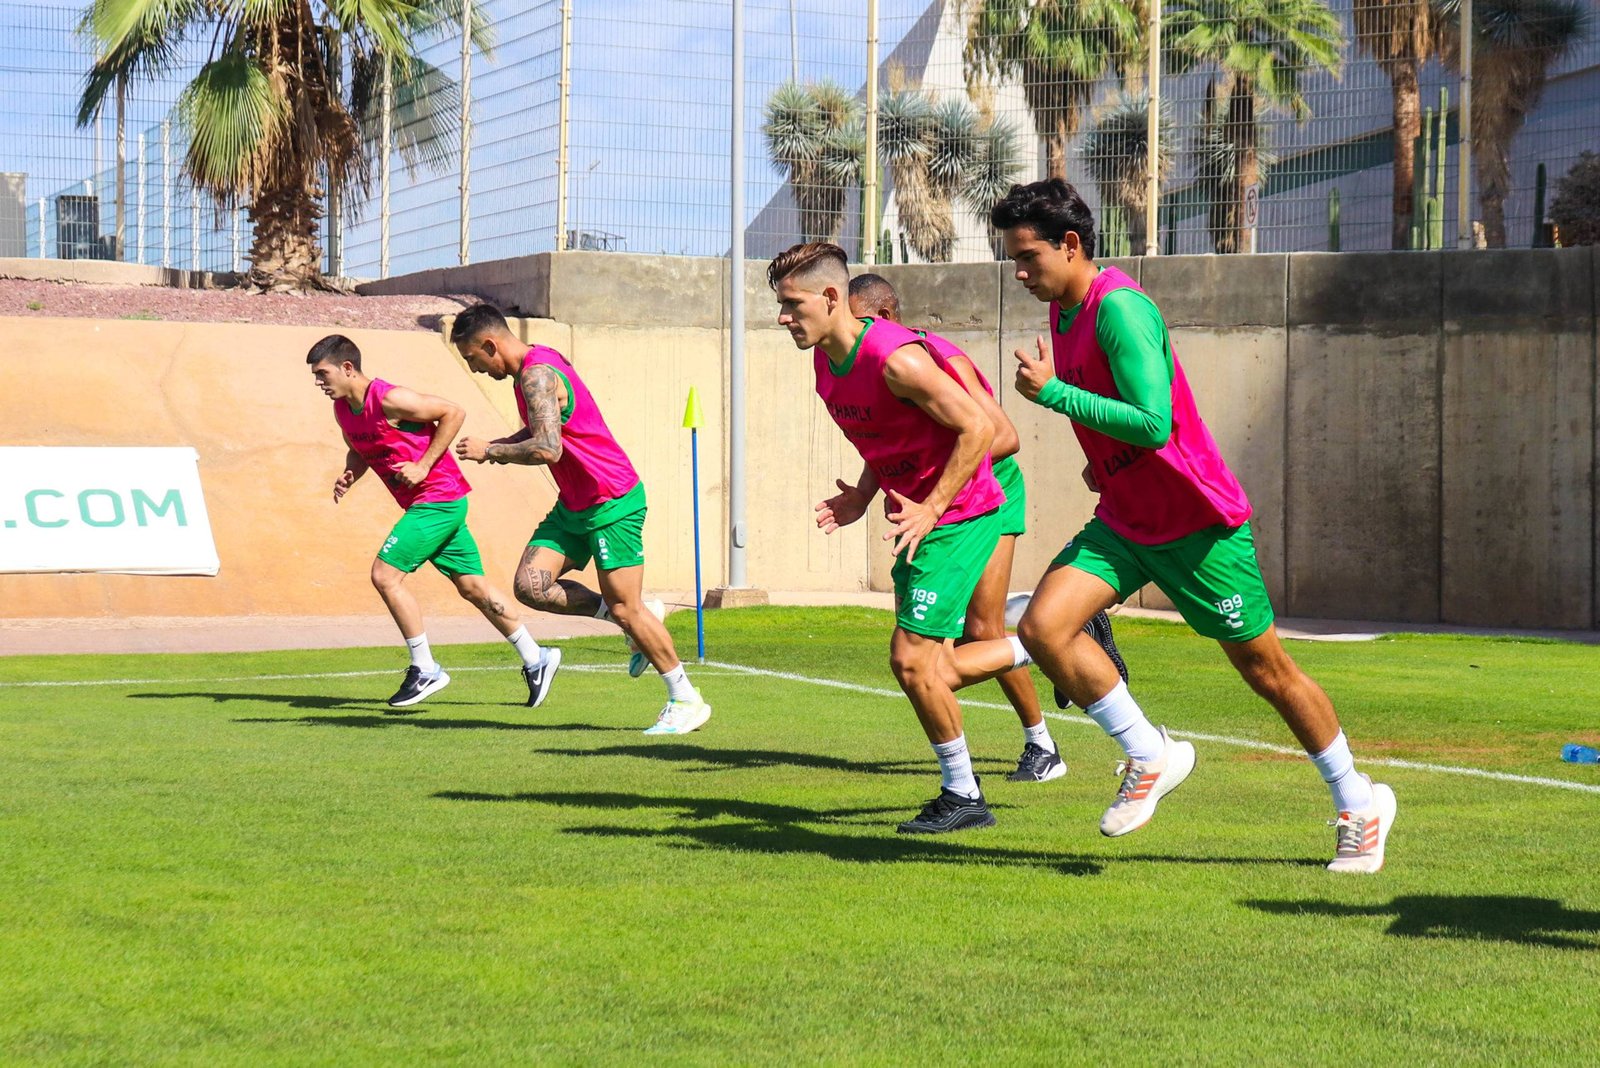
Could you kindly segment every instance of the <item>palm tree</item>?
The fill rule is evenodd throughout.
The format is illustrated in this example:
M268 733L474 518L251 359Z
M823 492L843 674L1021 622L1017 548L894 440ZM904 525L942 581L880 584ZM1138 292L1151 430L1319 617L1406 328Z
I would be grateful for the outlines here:
M900 90L888 94L879 106L879 153L893 178L895 205L907 244L926 262L950 262L955 249L956 233L954 206L959 200L975 215L983 219L1021 170L1016 132L1008 123L980 115L970 102L957 96L940 101L922 91Z
M1320 0L1173 0L1166 14L1164 37L1177 70L1210 64L1221 72L1208 87L1199 144L1201 179L1211 178L1224 202L1212 202L1211 225L1216 252L1235 253L1244 245L1243 206L1247 189L1263 180L1261 117L1270 111L1288 111L1298 122L1309 118L1310 111L1301 88L1302 72L1317 67L1339 74L1344 37L1337 18Z
M969 85L983 79L1012 78L1021 84L1038 135L1045 140L1049 175L1065 179L1067 144L1077 132L1098 83L1108 75L1123 76L1139 67L1145 45L1145 0L966 0L968 20L964 57Z
M1505 247L1504 201L1510 190L1510 150L1514 137L1542 96L1550 68L1590 33L1593 19L1581 0L1474 0L1472 45L1473 101L1471 134L1474 146L1474 166L1487 246ZM1448 66L1460 70L1460 34L1451 30L1460 25L1459 0L1433 0L1439 52Z
M458 97L453 80L421 59L418 49L426 39L451 36L460 22L461 0L364 0L360 5L324 0L92 0L83 25L98 45L96 60L86 77L78 111L79 126L92 122L119 81L160 78L178 67L185 42L211 40L207 60L179 96L175 115L189 142L183 165L185 176L224 209L246 204L253 231L248 282L262 289L305 289L323 285L318 231L323 212L324 177L342 189L370 192L378 90L387 63L398 87L397 141L407 162L446 160ZM491 45L486 22L475 17L472 39L482 53ZM340 77L347 58L352 77Z
M833 82L827 81L806 85L790 82L780 86L767 101L763 131L771 163L787 178L799 212L801 236L803 241L837 240L842 226L848 190L859 184L865 149L864 119L859 101Z
M1149 159L1148 126L1150 104L1148 94L1132 96L1122 94L1095 120L1082 145L1081 155L1105 205L1120 207L1126 218L1132 255L1143 254L1146 242L1146 216ZM1158 119L1158 145L1171 145L1172 122L1163 109ZM1170 172L1173 155L1170 151L1158 152L1158 177L1163 178Z
M1391 82L1393 121L1393 195L1392 248L1401 249L1410 247L1412 222L1417 209L1413 202L1413 191L1416 143L1421 134L1421 113L1419 79L1422 64L1433 53L1432 10L1430 0L1355 0L1353 15L1357 47L1371 55Z

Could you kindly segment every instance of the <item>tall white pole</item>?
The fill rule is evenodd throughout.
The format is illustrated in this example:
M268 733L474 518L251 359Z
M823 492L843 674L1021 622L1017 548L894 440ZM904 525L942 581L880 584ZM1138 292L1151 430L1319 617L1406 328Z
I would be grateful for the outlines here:
M191 256L190 269L195 272L200 270L200 220L199 189L194 187L191 191Z
M145 134L141 132L137 141L136 188L135 204L136 216L136 255L135 262L142 264L144 260L145 248L145 216L146 154Z
M1463 0L1460 6L1461 100L1459 112L1457 213L1458 217L1458 249L1470 249L1475 245L1472 229L1472 79L1473 29L1473 0Z
M469 204L470 172L471 122L470 108L471 104L471 22L472 0L462 0L461 86L459 216L458 262L463 266L469 262L470 209Z
M171 266L170 258L171 238L171 203L173 188L173 180L171 172L170 139L171 126L170 119L163 119L161 127L162 177L162 224L161 267L166 268Z
M789 22L791 61L791 81L798 84L798 61L796 9L795 0L789 0Z
M381 112L380 211L380 278L387 278L389 274L390 242L390 202L392 139L392 63L388 55L383 55L383 66Z
M878 0L867 0L867 60L865 134L866 141L864 167L861 251L861 263L875 265L878 230L879 174L877 142L878 110Z
M115 194L115 258L120 261L126 260L125 239L126 208L125 183L126 157L126 78L119 75L116 85L115 141L116 177L114 188Z
M569 147L570 54L571 40L571 0L563 0L561 8L561 39L558 102L557 206L556 219L555 250L560 251L568 248L568 195L570 160Z
M343 214L341 176L330 167L327 172L328 186L327 204L329 217L328 222L329 245L328 254L330 272L336 278L344 275ZM343 99L343 77L342 42L337 25L330 25L327 32L329 36L332 68L332 90L335 99Z
M1161 3L1150 3L1149 8L1149 31L1147 147L1147 179L1145 217L1146 240L1143 255L1152 256L1159 254L1160 140Z
M46 231L46 199L41 195L38 200L39 222L39 249L38 258L46 258L46 242L47 238Z
M745 481L745 318L744 73L743 0L732 0L732 60L730 194L730 371L729 498L730 524L728 584L732 589L748 586L746 566Z

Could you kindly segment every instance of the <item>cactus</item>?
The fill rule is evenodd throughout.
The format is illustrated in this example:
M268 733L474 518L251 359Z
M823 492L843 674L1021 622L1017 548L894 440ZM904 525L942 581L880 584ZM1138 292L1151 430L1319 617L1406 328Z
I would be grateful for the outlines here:
M1551 243L1546 238L1547 227L1545 221L1547 176L1546 165L1542 162L1537 165L1536 173L1534 219L1532 248L1549 247Z
M1333 252L1341 252L1341 198L1337 188L1332 188L1329 193L1328 214L1328 251Z
M1410 245L1414 249L1441 249L1444 242L1444 206L1446 135L1449 99L1447 89L1441 87L1438 111L1430 107L1425 110L1422 126L1422 133L1418 139L1417 152L1422 164L1416 168L1413 193L1413 216Z

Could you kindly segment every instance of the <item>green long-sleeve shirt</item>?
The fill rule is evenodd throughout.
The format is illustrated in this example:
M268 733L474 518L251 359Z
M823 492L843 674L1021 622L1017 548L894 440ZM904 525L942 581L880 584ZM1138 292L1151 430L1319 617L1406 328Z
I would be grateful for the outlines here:
M1107 356L1113 379L1123 399L1106 397L1053 378L1041 389L1036 402L1110 437L1144 448L1164 447L1171 433L1174 364L1168 330L1157 308L1148 296L1137 290L1124 288L1112 291L1101 300L1095 325L1097 341ZM1055 330L1064 334L1082 309L1082 304L1062 310Z

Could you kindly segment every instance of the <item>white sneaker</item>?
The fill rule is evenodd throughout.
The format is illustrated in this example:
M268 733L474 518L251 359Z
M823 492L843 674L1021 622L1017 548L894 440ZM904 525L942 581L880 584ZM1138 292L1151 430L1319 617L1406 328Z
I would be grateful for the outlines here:
M630 677L637 678L641 676L650 665L649 660L638 648L630 636L625 638L631 654L627 669ZM664 621L665 611L664 603L658 599L649 599L642 602L645 609L655 616L658 621Z
M1146 824L1153 816L1160 799L1183 783L1195 767L1196 755L1193 745L1186 741L1172 741L1163 726L1161 732L1165 747L1162 756L1154 761L1145 762L1130 760L1119 763L1116 773L1123 776L1116 798L1104 814L1100 823L1100 832L1107 837L1117 837L1133 832Z
M1397 802L1391 787L1380 783L1372 783L1373 802L1370 808L1361 812L1343 812L1329 824L1336 828L1336 857L1326 866L1329 871L1345 873L1376 873L1383 867L1386 840L1397 813Z
M697 699L693 701L668 701L661 711L655 724L642 732L647 735L680 735L690 733L698 729L708 721L712 712L711 707L702 700Z

